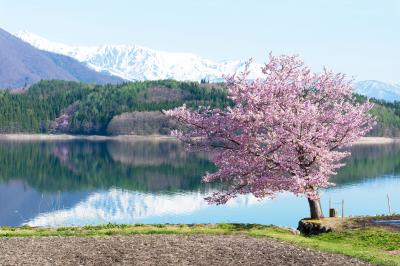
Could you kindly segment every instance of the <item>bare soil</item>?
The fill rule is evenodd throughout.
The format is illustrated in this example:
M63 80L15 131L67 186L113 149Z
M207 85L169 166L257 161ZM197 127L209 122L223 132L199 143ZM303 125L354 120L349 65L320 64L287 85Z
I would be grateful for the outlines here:
M178 235L134 235L130 236L88 237L7 237L0 238L0 265L7 265L370 265L356 259L340 255L324 253L299 247L268 238L256 238L238 235L226 236L221 235L217 236L195 235L190 236Z

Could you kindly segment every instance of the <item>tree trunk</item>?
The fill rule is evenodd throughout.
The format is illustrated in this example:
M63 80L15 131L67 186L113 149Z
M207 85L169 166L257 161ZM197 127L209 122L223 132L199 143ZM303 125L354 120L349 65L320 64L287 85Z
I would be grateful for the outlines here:
M310 210L311 219L317 219L324 218L321 206L320 199L315 200L308 198L308 199Z

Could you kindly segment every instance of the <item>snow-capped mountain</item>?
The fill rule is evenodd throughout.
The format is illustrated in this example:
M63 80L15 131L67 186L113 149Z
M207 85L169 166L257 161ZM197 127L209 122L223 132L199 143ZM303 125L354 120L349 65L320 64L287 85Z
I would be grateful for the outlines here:
M169 79L198 81L205 79L211 82L223 81L223 75L237 73L244 69L245 61L235 60L231 60L218 62L206 59L194 54L159 51L136 45L113 45L91 46L71 46L60 43L50 41L35 34L25 31L21 31L14 34L15 36L39 49L71 57L85 64L89 67L99 72L103 72L129 80L148 80ZM389 101L400 101L400 86L372 80L355 82L354 86L355 92L359 93L366 96ZM252 63L250 67L250 79L262 77L261 70L262 64Z
M380 99L391 102L396 101L400 101L400 85L394 84L390 84L378 81L372 80L368 80L364 81L360 81L356 83L355 83L354 87L355 91L356 92L362 95L372 98Z
M125 81L119 77L113 76L106 73L101 73L90 68L83 63L73 58L67 56L38 49L32 46L0 28L0 90L5 89L21 88L37 82L41 80L57 79L61 80L76 81L99 84L114 83L120 83Z
M43 50L69 56L87 64L91 68L100 72L106 72L128 80L148 80L169 79L198 81L205 79L212 82L221 81L224 74L232 74L240 71L244 69L245 61L236 60L232 60L217 62L203 58L197 55L189 53L180 53L159 51L136 45L113 45L91 46L71 46L60 43L50 41L37 35L24 31L15 33L15 36L37 48ZM250 78L255 78L261 75L262 64L252 63L250 67Z

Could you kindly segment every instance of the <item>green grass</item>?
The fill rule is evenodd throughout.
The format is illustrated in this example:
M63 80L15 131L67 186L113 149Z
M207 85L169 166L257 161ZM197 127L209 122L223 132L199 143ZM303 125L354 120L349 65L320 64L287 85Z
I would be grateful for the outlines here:
M341 232L334 232L306 237L287 234L275 234L270 236L275 238L292 242L299 245L316 249L323 251L342 254L358 258L365 261L380 265L400 265L400 256L391 254L388 252L396 250L400 251L400 233L398 232L377 228L369 228L365 229L352 229Z
M34 237L51 236L97 236L120 235L147 234L179 234L183 235L196 234L220 235L227 234L242 234L255 237L269 237L293 243L301 246L328 252L338 253L354 257L370 262L381 265L400 265L400 256L391 254L389 251L400 250L400 232L396 231L379 228L353 229L346 230L342 232L335 232L318 235L310 236L295 235L287 229L273 226L267 226L247 224L185 225L119 225L110 224L99 226L70 227L52 228L10 227L0 227L0 236L14 237L15 236L30 236Z

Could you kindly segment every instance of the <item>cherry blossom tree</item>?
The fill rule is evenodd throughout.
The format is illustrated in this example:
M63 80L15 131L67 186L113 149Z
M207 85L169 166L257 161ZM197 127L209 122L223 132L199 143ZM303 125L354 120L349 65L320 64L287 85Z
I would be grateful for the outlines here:
M211 203L223 204L237 195L250 193L258 198L271 197L278 192L288 191L298 195L305 195L309 203L311 218L323 218L318 189L334 185L328 178L336 174L335 170L343 166L342 160L351 154L342 148L349 146L373 127L376 121L368 112L374 106L369 102L358 102L353 98L351 82L346 80L344 74L336 74L325 69L321 73L315 74L296 56L270 56L270 61L261 69L265 77L252 81L248 79L248 68L238 75L226 77L228 96L233 102L233 106L223 109L213 109L209 107L201 107L197 110L190 110L185 105L165 113L185 125L184 130L172 132L183 141L188 149L207 151L218 169L216 173L208 173L202 178L206 182L220 181L226 183L229 187L206 198Z

